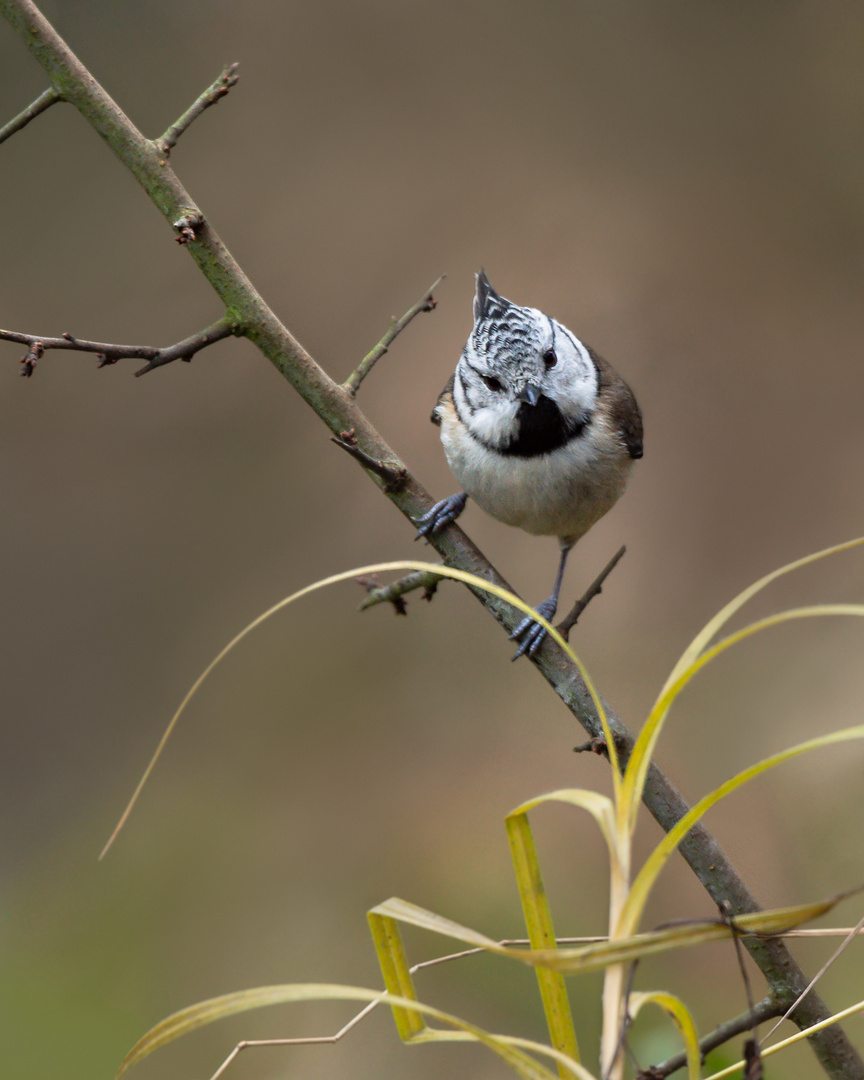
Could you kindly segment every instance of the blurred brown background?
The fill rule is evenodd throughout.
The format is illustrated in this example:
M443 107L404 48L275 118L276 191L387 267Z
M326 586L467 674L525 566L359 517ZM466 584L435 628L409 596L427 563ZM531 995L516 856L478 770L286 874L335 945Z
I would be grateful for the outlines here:
M633 725L640 723L677 655L710 615L749 582L787 560L864 532L861 420L864 259L864 11L854 2L501 2L143 3L94 1L43 6L67 41L146 134L159 135L229 61L241 61L241 84L184 136L171 162L263 295L330 373L340 378L442 271L438 310L415 321L363 387L361 405L437 497L454 490L428 413L469 332L472 275L482 263L503 295L554 314L621 368L646 413L646 452L624 501L578 546L565 587L571 601L623 541L629 553L572 638L604 693ZM582 732L469 596L450 586L400 620L384 607L357 615L358 587L337 587L265 624L217 671L186 715L126 832L102 865L95 858L181 696L207 662L238 629L283 595L322 576L373 561L422 555L407 524L328 438L323 426L251 346L233 341L136 381L133 362L98 371L91 356L49 353L29 382L16 376L21 347L1 344L3 635L1 1072L22 1080L110 1077L129 1045L164 1014L206 996L277 981L380 983L364 911L396 894L500 936L521 932L502 816L524 798L562 786L608 786L605 763L570 753ZM166 345L215 320L217 299L135 183L71 108L57 106L2 147L0 326L41 333ZM861 721L861 628L835 620L780 629L729 654L686 692L659 747L659 759L691 799L758 758L814 734ZM708 821L765 904L794 903L861 883L861 752L833 750L787 766L715 810ZM336 1047L249 1052L229 1077L493 1077L507 1074L486 1052L462 1047L402 1048L383 1013ZM600 933L606 894L604 853L589 820L551 810L535 818L560 933ZM421 978L424 998L494 1029L543 1037L532 974L475 960ZM244 1016L183 1041L139 1068L140 1078L207 1077L239 1038L335 1031L351 1010L315 1007ZM703 1028L746 1007L730 949L644 966L641 986L664 985L689 999ZM470 508L463 526L531 602L548 595L556 544L509 530ZM805 572L753 605L752 616L803 602L864 599L864 556L853 553ZM14 115L46 87L41 71L5 24L0 25L0 121ZM712 911L687 870L669 868L647 922ZM824 994L837 1009L862 997L860 945L828 975ZM595 1060L598 979L572 983L588 1062ZM635 1041L648 1062L676 1044L661 1023ZM791 1052L772 1075L821 1077L804 1048ZM448 944L409 934L412 956L432 956ZM797 950L813 971L831 946ZM848 902L833 922L856 923L861 905Z

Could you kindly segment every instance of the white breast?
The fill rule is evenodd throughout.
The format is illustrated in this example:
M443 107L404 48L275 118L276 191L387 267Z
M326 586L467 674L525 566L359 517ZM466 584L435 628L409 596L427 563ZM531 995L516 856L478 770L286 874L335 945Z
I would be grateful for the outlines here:
M519 527L532 534L556 536L568 543L576 541L613 506L625 489L633 462L620 439L596 416L585 433L553 452L529 458L503 455L487 448L470 436L451 409L440 409L442 443L450 468L466 493L486 512L504 523Z

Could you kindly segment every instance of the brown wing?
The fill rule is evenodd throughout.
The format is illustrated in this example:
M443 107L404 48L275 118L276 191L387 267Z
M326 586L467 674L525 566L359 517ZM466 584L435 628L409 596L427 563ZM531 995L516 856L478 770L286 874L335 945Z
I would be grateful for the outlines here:
M445 387L442 391L430 416L431 422L437 426L440 426L441 422L440 416L438 412L439 407L446 402L452 402L453 396L453 390L455 379L455 370Z
M631 458L638 459L643 456L643 422L641 412L630 387L610 364L592 350L589 350L598 372L598 397L608 403L610 419L620 433Z

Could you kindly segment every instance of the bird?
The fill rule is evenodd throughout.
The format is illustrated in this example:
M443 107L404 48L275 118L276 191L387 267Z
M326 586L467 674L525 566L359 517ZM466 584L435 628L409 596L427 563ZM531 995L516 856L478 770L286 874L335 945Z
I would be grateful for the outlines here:
M433 409L431 421L438 426L447 463L463 490L440 501L415 522L419 527L417 538L430 536L457 519L470 498L495 519L534 535L558 537L560 558L551 596L534 609L550 623L557 610L567 557L574 544L616 503L625 490L634 462L643 456L643 419L633 391L615 369L559 322L535 308L519 306L495 292L482 268L476 276L472 329L454 371ZM525 654L534 657L547 633L530 615L521 621L509 637L520 642L514 660Z

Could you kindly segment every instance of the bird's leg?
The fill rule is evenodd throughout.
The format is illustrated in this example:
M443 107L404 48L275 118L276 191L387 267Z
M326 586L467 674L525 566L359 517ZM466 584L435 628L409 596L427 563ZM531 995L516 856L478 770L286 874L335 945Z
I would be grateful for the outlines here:
M416 523L419 527L415 540L438 531L458 517L465 507L468 497L466 493L462 492L451 496L436 503L428 512L418 519Z
M514 661L526 653L533 656L547 635L547 631L530 616L526 616L510 635L510 640L520 640L519 648L513 658ZM552 593L549 598L537 606L535 610L550 623L556 612L567 559L573 544L561 544L561 557Z

